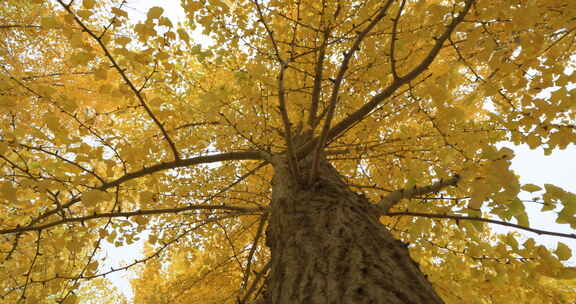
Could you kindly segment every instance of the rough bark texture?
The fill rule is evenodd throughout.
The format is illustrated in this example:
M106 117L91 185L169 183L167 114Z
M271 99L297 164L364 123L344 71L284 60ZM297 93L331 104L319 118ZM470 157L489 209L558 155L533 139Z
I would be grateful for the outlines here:
M273 191L272 212L267 233L267 242L271 252L271 272L266 286L265 303L283 304L296 303L443 303L409 255L403 243L394 239L384 226L378 220L371 205L364 197L349 190L336 171L328 162L322 161L319 171L319 181L314 185L307 188L300 185L291 175L287 167L275 164L275 176L273 180Z

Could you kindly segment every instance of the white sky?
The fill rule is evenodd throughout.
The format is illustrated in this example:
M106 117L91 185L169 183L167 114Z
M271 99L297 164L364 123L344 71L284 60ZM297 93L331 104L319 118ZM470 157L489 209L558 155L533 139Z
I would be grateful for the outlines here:
M531 150L526 146L516 146L510 145L502 145L514 149L516 157L512 160L512 167L516 174L520 175L522 184L531 183L541 186L547 183L553 184L571 192L576 192L576 180L573 175L576 170L576 146L570 145L566 150L556 151L551 156L545 156L542 149ZM180 6L180 0L129 0L125 7L131 20L145 20L149 7L160 6L165 9L164 15L169 17L173 20L184 20L185 16ZM131 245L117 248L109 244L104 246L108 258L103 269L111 267L116 268L127 263L131 263L135 259L142 257L141 251L143 243L139 241ZM567 225L559 225L555 223L555 215L551 213L540 213L540 204L525 203L530 219L531 227L546 230L569 233L575 232ZM550 248L556 248L556 244L560 241L568 245L576 256L576 240L547 236L540 236L531 232L518 231L528 237L534 237L538 243L543 244ZM108 277L129 299L133 297L129 282L129 272L116 272ZM497 232L505 233L512 230L501 226L490 225ZM198 43L210 43L204 38L197 34L196 38ZM574 257L570 260L570 264L575 264L576 258ZM522 199L531 199L529 195Z
M576 168L576 147L573 143L564 150L557 150L548 156L544 155L543 149L539 148L534 150L529 149L527 145L516 146L509 144L504 146L514 149L515 157L512 161L512 168L519 177L521 184L531 183L543 187L544 184L552 184L572 193L576 192L576 180L575 176ZM575 233L567 224L561 225L555 223L556 215L552 212L540 212L541 205L534 203L524 203L529 216L530 224L531 228L567 233ZM528 237L534 237L537 242L551 248L556 248L557 242L561 242L572 248L573 256L568 262L572 265L576 265L576 240L551 236L546 236L524 231L519 231ZM501 226L490 225L497 232L514 231ZM535 196L538 196L538 193L531 195L527 193L520 198L528 200Z

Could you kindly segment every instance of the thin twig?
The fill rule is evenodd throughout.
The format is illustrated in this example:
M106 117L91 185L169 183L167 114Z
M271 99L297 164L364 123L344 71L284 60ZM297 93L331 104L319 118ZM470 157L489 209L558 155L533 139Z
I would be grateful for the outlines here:
M250 297L253 292L255 291L258 284L268 271L271 267L271 262L268 262L260 272L258 273L251 286L246 293L244 297L244 298L239 302L243 304L248 302L247 301Z
M244 277L242 285L242 289L246 289L248 282L250 274L253 257L257 247L258 247L258 243L263 231L264 231L264 227L267 220L267 214L266 214L262 216L258 226L257 231L248 256L247 259L247 265L244 273Z

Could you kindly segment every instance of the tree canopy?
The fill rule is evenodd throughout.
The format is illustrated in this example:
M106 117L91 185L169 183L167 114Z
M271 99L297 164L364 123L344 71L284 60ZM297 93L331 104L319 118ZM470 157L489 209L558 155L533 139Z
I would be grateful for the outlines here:
M162 7L152 7L141 22L128 19L129 2L113 0L5 0L0 15L0 301L7 303L79 303L99 294L97 303L126 301L104 280L109 273L132 270L139 275L132 282L136 303L234 303L256 299L264 284L269 267L265 233L271 197L272 156L284 154L294 162L304 155L325 155L351 188L383 208L382 222L409 250L445 303L565 303L576 301L576 268L567 264L573 253L563 241L576 235L532 228L525 206L536 204L557 217L556 222L576 229L576 194L553 185L522 184L510 167L514 151L497 146L504 141L544 148L547 154L576 142L575 62L576 0L443 0L181 0L187 20L178 24L166 17ZM144 241L145 256L118 268L105 267L104 241L119 246ZM557 248L545 247L522 231L558 236ZM213 46L202 46L192 38L194 29L213 39ZM494 234L487 223L513 227L508 234ZM519 199L522 192L534 193L533 201ZM314 169L301 182L314 181Z

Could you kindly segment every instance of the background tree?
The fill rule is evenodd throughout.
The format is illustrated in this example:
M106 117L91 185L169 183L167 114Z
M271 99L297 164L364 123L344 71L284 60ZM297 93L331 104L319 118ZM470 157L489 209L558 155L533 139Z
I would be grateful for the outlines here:
M136 303L366 303L565 303L575 300L576 269L562 264L571 257L571 248L560 242L554 251L514 231L504 235L492 234L486 222L572 239L575 235L531 229L525 204L542 204L542 212L556 212L558 222L576 228L576 195L553 185L522 185L509 167L513 151L495 146L504 140L552 150L564 148L576 139L573 60L576 31L576 3L571 0L495 1L327 0L259 1L183 0L188 22L175 26L159 6L151 8L143 22L130 22L124 1L7 1L0 13L0 299L7 303L77 303L88 290L109 288L101 281L86 286L85 282L137 266L141 277L133 281ZM103 267L103 241L120 246L141 240L146 242L145 257L118 268ZM206 49L191 40L191 32L198 26L216 42ZM536 192L539 198L524 202L517 197L521 191ZM122 301L114 293L108 301ZM542 99L540 93L548 90L550 96Z

